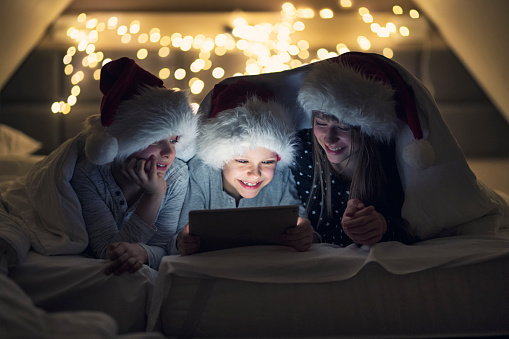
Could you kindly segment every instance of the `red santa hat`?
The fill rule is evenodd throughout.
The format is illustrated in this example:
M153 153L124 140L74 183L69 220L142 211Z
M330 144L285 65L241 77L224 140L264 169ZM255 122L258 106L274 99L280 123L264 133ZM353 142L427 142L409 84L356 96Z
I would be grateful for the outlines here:
M101 70L100 89L103 94L101 105L100 115L94 115L88 118L86 124L86 139L85 150L87 157L92 163L100 165L106 164L116 160L123 160L133 153L143 149L149 145L174 135L180 136L176 147L177 155L181 152L186 152L194 148L194 144L197 133L197 118L191 107L186 93L164 88L162 80L137 65L135 61L126 57L106 63Z
M298 96L298 100L302 108L310 115L314 110L335 116L342 122L360 128L361 132L379 141L385 142L394 139L404 125L409 127L415 139L406 146L403 152L403 159L414 168L421 169L427 168L433 164L435 157L433 148L429 142L423 138L423 134L419 120L413 90L408 85L397 70L381 56L373 54L350 52L329 60L311 65L311 69L304 78Z
M200 125L200 135L197 145L197 154L205 163L214 168L220 169L237 155L243 155L246 151L260 147L264 147L278 154L278 166L287 166L293 162L295 149L295 132L289 114L284 107L274 101L274 96L272 92L263 86L243 80L232 83L215 85L211 98L210 117Z

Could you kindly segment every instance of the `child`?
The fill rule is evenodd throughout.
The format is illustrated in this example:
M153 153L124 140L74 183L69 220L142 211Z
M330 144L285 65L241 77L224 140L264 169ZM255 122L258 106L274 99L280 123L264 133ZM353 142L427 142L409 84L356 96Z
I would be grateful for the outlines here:
M101 71L100 89L104 95L101 104L101 114L89 117L84 134L84 148L77 161L71 184L80 201L89 239L89 247L96 257L113 260L105 269L106 274L135 273L144 263L157 270L162 257L168 254L168 246L176 232L178 219L188 184L188 170L186 164L175 157L177 152L184 151L193 145L197 127L197 117L193 114L186 93L163 88L163 81L141 68L132 59L122 58L105 65Z
M397 72L370 55L359 53L346 53L335 59L324 61L311 66L309 73L304 78L298 96L298 101L306 113L311 117L312 129L298 132L302 147L297 157L297 165L293 170L299 194L306 206L309 217L322 242L333 243L343 247L353 243L364 245L373 245L380 241L397 240L408 244L414 241L406 229L406 224L401 215L404 195L395 159L394 137L401 123L398 117L416 110L413 95Z
M295 192L293 179L288 165L292 163L294 151L294 134L284 109L273 101L273 94L264 88L245 81L239 81L228 85L216 85L213 91L212 100L213 109L210 118L201 122L200 133L197 143L197 156L189 162L190 178L189 188L179 222L179 234L177 238L176 249L182 256L198 252L200 247L199 237L190 235L188 226L189 210L210 209L301 204ZM313 239L313 233L309 220L299 217L296 227L288 230L283 237L287 244L298 251L308 251Z

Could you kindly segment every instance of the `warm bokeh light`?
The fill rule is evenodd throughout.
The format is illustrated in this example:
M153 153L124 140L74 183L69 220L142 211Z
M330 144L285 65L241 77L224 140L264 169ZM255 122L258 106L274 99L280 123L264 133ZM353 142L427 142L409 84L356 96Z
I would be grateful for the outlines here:
M340 54L342 54L350 51L346 45L347 44L341 43L339 43L336 47L337 52Z
M131 34L135 34L139 33L141 25L140 21L136 20L135 20L131 22L130 26L129 31Z
M212 72L213 77L217 79L218 79L222 78L225 74L225 73L224 69L220 67L216 67Z
M117 25L118 21L118 18L116 17L110 17L108 20L108 29L115 29Z
M180 80L184 79L186 75L186 71L184 69L180 68L178 69L174 72L174 75L175 79Z
M160 32L161 31L157 28L152 28L150 32L150 41L154 43L159 41L161 37Z
M363 36L359 36L357 39L357 41L361 49L365 51L369 50L371 48L371 44L369 40L365 37Z
M365 14L370 14L369 10L365 7L361 7L358 9L358 13L362 16L367 15Z
M170 72L169 68L162 68L159 72L159 78L162 79L166 79L170 76Z
M364 14L362 17L364 22L368 23L372 23L373 21L373 16L370 14Z
M128 30L127 26L123 25L122 25L118 27L117 32L118 35L122 35L126 34Z
M397 15L399 15L403 14L403 10L401 6L396 5L394 6L393 7L393 13Z
M148 55L148 50L144 48L140 49L139 49L137 53L137 58L141 60L146 58Z
M146 43L147 42L149 38L148 34L144 33L138 36L138 42L142 44Z
M171 38L168 36L163 36L162 38L161 36L160 42L161 46L165 46L165 47L169 45L170 45L171 41Z
M64 73L67 75L69 75L73 73L74 68L73 66L69 64L70 65L66 65L64 69Z
M131 42L131 35L129 34L124 34L123 36L122 34L121 41L123 44L127 44Z
M144 44L144 48L136 47L127 47L136 50L136 57L141 60L148 58L150 50L152 62L155 56L160 58L162 65L156 72L161 79L169 79L173 72L174 81L184 80L188 76L186 69L191 74L202 77L211 76L215 79L222 79L227 76L250 75L287 70L349 52L350 48L344 43L328 46L317 46L313 40L307 41L302 39L308 28L314 24L315 11L310 8L298 7L287 1L281 6L280 19L276 22L253 22L240 12L236 12L228 24L231 28L230 33L222 33L209 37L206 32L184 36L185 32L162 32L160 28L154 27L148 30L147 23L131 19L127 23L123 17L113 16L106 20L97 18L81 13L72 27L67 28L66 34L73 42L63 57L64 71L73 86L66 102L56 102L51 105L52 113L62 113L69 112L72 106L77 103L81 90L78 84L86 78L84 71L93 74L93 79L99 80L101 67L112 59L106 58L103 52L96 49L101 47L101 32L108 28L122 44L128 45L133 43ZM367 7L355 6L353 0L338 0L334 8L323 8L318 11L320 19L332 19L339 11L346 12L348 8L357 10L363 21L369 25L373 35L357 37L358 49L366 51L374 48L388 58L393 58L394 52L389 46L394 33L398 32L402 36L409 36L409 27L402 26L398 27L393 22L377 23ZM210 84L194 76L187 84L192 94L199 94ZM221 59L233 53L245 58L244 70L233 70L229 68L230 58ZM170 61L163 59L174 53L187 53L185 58L178 57L170 63L177 69L172 71L164 64ZM396 5L392 7L393 14L400 15L404 13L401 6ZM410 17L414 19L419 18L419 12L413 9L408 12ZM380 46L381 40L375 39L386 39L386 46ZM406 21L397 20L398 26ZM193 60L182 64L177 64L189 59ZM173 47L179 51L173 52Z
M327 8L320 10L319 14L322 19L329 19L333 18L334 14L332 10Z
M204 83L203 81L199 79L195 79L190 86L191 93L195 94L195 95L200 93L202 92L204 87ZM191 84L191 81L190 82Z
M170 52L170 49L167 47L162 47L160 48L158 53L159 57L163 58L169 56Z
M68 55L65 55L63 59L63 63L66 65L70 63L72 61L72 57L71 56L67 54Z
M393 58L393 56L394 54L392 49L387 47L383 49L383 55L388 58Z
M417 10L413 9L411 10L410 10L409 14L411 18L415 19L419 18L419 12Z
M77 100L76 96L72 95L70 95L67 100L67 102L70 106L74 106L76 104Z
M340 0L339 4L340 4L341 7L349 8L352 7L352 1L350 0Z
M93 19L88 20L86 24L86 28L91 29L95 28L96 27L98 23L98 19L97 18L93 18Z

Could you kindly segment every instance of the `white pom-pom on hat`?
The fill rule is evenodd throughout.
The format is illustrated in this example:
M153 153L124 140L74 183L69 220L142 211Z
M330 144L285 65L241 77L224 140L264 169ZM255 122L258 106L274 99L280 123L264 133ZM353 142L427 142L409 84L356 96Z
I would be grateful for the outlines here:
M115 158L118 153L118 143L116 138L107 133L101 123L99 115L93 115L87 119L88 130L87 131L87 136L85 146L85 152L88 159L95 164L102 165L109 163Z
M433 148L431 144L428 140L422 139L414 139L408 144L404 147L402 155L404 161L410 166L415 169L420 170L425 169L429 167L434 164L435 158L435 153Z

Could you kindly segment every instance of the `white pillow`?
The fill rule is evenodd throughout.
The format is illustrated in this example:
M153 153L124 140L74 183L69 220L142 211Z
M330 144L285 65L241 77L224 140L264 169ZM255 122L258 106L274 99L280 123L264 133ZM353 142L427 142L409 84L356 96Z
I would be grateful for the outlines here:
M22 132L18 130L3 124L0 124L0 155L10 155L31 154L37 151L42 147L42 143L34 139Z

